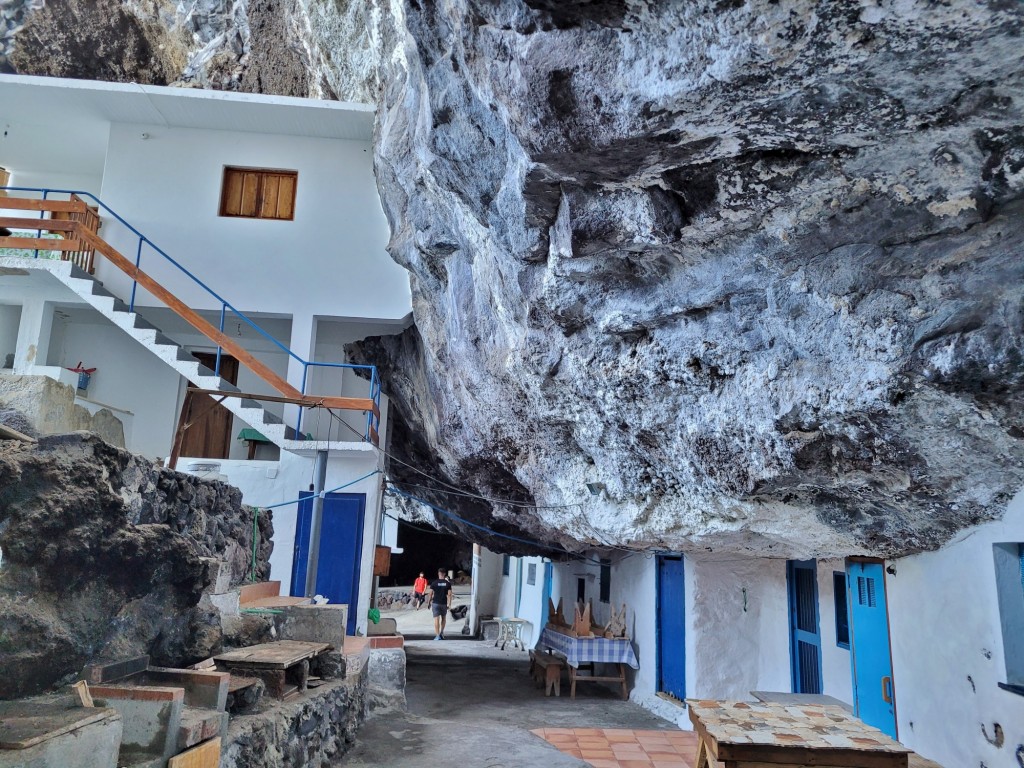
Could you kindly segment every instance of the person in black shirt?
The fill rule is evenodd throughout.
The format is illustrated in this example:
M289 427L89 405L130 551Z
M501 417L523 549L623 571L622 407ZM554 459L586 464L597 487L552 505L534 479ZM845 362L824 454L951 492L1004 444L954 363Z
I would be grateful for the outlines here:
M432 614L434 618L436 636L434 640L442 640L446 621L447 610L451 607L453 596L453 584L446 576L445 568L438 568L438 578L431 583L429 589Z

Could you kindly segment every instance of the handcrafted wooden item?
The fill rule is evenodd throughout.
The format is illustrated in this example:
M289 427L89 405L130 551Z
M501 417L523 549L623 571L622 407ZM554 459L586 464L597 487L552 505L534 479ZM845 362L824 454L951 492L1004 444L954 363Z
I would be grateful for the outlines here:
M220 763L221 745L221 738L217 737L185 751L171 758L168 763L168 768L218 768Z
M546 626L555 631L566 633L571 629L571 624L567 622L563 612L563 603L560 597L556 608L550 597L548 599L548 613L549 619Z
M81 707L90 708L95 706L93 699L90 693L88 683L84 679L73 684L72 688Z
M571 630L572 636L579 638L586 638L595 637L591 629L592 624L591 617L591 605L589 604L582 608L578 603L574 611L574 621Z
M620 638L627 638L626 624L627 608L624 602L620 614L613 606L611 609L611 618L604 628L604 637L609 639Z
M391 555L392 553L390 546L377 545L375 549L374 565L373 572L373 576L388 576L390 572Z

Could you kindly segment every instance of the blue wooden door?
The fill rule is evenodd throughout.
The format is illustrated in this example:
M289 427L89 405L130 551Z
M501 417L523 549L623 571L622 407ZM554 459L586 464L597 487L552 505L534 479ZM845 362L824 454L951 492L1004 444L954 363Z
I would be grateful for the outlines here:
M847 567L847 590L850 607L851 656L855 713L864 722L881 730L893 738L897 738L896 716L885 587L884 567L882 563L848 562Z
M685 652L685 599L684 562L682 556L658 556L657 561L657 649L658 691L665 692L681 700L686 697L685 672L686 663Z
M328 598L331 603L349 605L347 631L350 635L355 633L365 503L365 494L332 493L324 498L315 592ZM291 596L304 596L308 559L309 533L312 517L312 494L304 492L299 495L304 500L299 503L291 581Z
M553 583L553 564L549 561L544 562L542 610L543 625L546 625L550 619L549 610L552 595Z
M789 597L792 683L792 690L796 693L822 694L821 638L820 634L817 587L816 564L814 560L804 561L788 561L787 566L787 577Z

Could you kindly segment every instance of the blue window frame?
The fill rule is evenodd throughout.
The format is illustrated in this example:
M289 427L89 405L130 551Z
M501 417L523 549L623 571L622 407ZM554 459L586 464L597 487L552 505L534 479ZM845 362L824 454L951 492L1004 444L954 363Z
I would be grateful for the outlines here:
M510 564L511 556L506 554L507 555L502 555L502 576L510 576Z
M837 646L849 650L850 646L849 621L846 581L845 572L833 572L833 590L835 607L836 635Z
M1024 696L1024 652L1018 638L1024 637L1024 543L1018 542L994 543L993 550L1000 623L1003 639L1006 674L1006 682L1000 686Z

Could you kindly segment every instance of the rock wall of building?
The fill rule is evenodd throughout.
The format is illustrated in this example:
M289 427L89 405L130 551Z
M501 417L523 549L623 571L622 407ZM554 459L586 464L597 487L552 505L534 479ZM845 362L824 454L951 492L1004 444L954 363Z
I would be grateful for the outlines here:
M86 432L40 438L38 445L0 440L0 615L5 616L0 628L0 699L34 694L75 678L87 662L149 654L156 665L175 666L192 663L219 651L224 640L219 614L202 596L219 580L238 586L253 572L253 510L241 506L239 492L231 486L170 471L111 445ZM260 512L256 528L255 577L262 580L269 573L272 527L270 513Z

